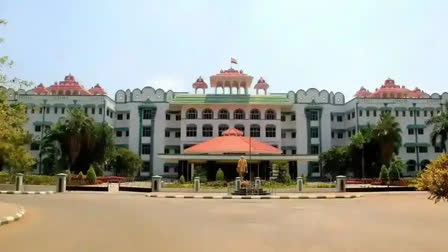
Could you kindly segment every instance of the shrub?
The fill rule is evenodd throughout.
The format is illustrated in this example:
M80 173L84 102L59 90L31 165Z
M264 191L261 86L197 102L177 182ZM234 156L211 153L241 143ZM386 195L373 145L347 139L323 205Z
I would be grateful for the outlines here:
M204 183L204 187L217 188L222 188L227 187L227 183L224 181L210 181L212 182L208 182Z
M420 176L417 180L417 186L419 190L428 190L431 194L429 198L430 199L435 201L435 204L441 200L448 200L448 154L445 153L440 155L434 160L427 165L427 169L422 172Z
M23 183L26 185L55 185L55 180L54 176L40 175L30 175L26 174L25 176L24 174Z
M8 172L0 172L0 184L9 184L10 182L10 176Z
M185 183L185 179L183 175L181 175L179 179L179 184L184 184Z
M91 165L87 172L86 178L89 184L94 184L97 178L94 167L92 166Z
M277 182L286 184L290 184L292 183L291 178L289 173L289 169L288 162L286 161L274 161L274 165L276 165L278 169L279 172L277 178Z
M382 181L384 183L388 181L389 179L389 171L385 165L382 165L380 172L379 177Z
M219 168L216 174L216 181L224 181L224 173L221 168Z
M80 171L77 177L78 180L83 180L84 178L84 173L83 175L82 171Z
M400 178L401 171L405 168L405 164L402 162L401 158L397 157L398 158L394 158L394 159L391 163L389 169L389 177L391 181L398 181Z
M64 172L67 176L67 183L68 185L71 181L72 176L71 175L71 171L68 169Z

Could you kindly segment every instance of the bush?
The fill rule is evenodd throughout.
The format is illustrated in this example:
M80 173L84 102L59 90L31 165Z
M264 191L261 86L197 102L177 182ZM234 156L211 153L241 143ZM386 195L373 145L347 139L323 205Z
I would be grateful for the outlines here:
M379 177L382 181L384 183L388 181L389 179L389 171L385 165L382 165L380 172Z
M405 164L402 162L401 158L397 157L391 163L389 169L389 177L391 181L397 181L400 179L401 171L405 168Z
M86 178L89 184L94 184L97 178L94 167L92 166L91 165L87 172Z
M179 179L179 184L184 184L185 183L185 179L183 175L181 175Z
M104 175L104 171L103 168L99 165L98 164L94 164L93 166L95 171L95 174L98 176L102 176Z
M216 181L224 181L224 173L221 168L219 168L216 174Z
M77 177L78 180L83 180L84 178L84 173L83 175L82 171L80 171Z
M70 169L68 169L64 172L67 176L67 183L68 185L71 181L71 177L72 177Z
M419 190L428 190L431 195L428 199L434 200L436 204L441 200L448 201L448 154L440 154L436 159L432 161L427 165L427 169L422 172L420 176L417 180L417 186Z
M290 184L292 183L291 178L289 173L289 169L288 162L286 161L275 161L273 165L276 165L278 168L279 172L277 178L277 182L286 184Z
M10 176L8 172L0 172L0 184L9 184L10 182Z
M210 181L212 182L207 182L203 185L206 189L207 187L214 188L223 188L227 187L227 182L223 181Z
M40 175L26 175L28 174L24 175L23 181L24 185L56 185L54 176Z

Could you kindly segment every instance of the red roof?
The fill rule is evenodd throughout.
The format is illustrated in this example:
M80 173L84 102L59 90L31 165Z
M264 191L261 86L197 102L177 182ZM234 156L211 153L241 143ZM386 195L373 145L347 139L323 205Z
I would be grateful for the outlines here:
M263 78L264 77L260 77L260 78L254 88L257 89L261 89L265 90L269 88L269 84L267 84Z
M218 137L210 139L198 144L184 150L185 153L196 154L217 154L232 153L239 154L243 153L248 154L249 152L249 141L250 143L251 154L281 154L283 151L271 145L258 140L252 137L242 136L243 132L240 131L235 128L231 128L223 132L223 136Z
M200 88L204 88L206 89L208 87L206 83L204 81L200 75L199 78L195 81L197 82L193 83L193 88L197 89Z
M417 88L412 91L407 88L403 86L396 85L394 79L388 78L380 88L375 90L376 91L372 93L363 87L358 91L356 92L355 97L371 97L392 98L419 98L427 96L427 94Z
M247 74L243 73L243 70L241 70L239 71L232 68L227 69L229 70L221 70L220 73L214 75L217 76L247 76Z
M90 95L91 93L82 85L76 81L74 76L70 74L66 76L65 75L64 81L60 81L59 83L55 82L56 83L48 88L48 89L51 93L58 94L60 93L58 92L64 92L65 95L65 91L70 90L71 94L75 94L72 92L76 92L77 94L86 95Z
M34 93L37 94L48 94L50 93L45 87L42 83L40 84L36 87L33 90Z
M96 84L93 88L89 89L89 92L94 95L102 95L106 94L105 90L99 85L101 84Z

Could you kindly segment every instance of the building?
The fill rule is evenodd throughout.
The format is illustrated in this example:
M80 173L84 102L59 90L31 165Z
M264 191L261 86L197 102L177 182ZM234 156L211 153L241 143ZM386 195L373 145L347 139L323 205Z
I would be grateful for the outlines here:
M217 168L234 169L236 160L242 155L248 156L253 174L267 178L271 171L271 160L288 160L290 165L290 172L292 177L303 175L314 177L321 176L317 160L318 154L334 146L347 145L352 135L363 126L376 123L381 113L388 112L395 116L402 128L402 146L398 152L407 165L406 175L413 175L441 152L430 145L430 129L425 128L424 122L441 111L444 103L448 101L448 93L430 95L419 89L410 90L403 86L396 85L392 79L387 79L381 87L372 92L362 88L355 94L355 98L347 101L341 92L320 91L314 88L283 93L268 93L269 85L261 76L254 85L256 95L248 93L252 87L253 77L240 70L229 68L209 77L209 84L200 76L193 84L194 94L151 88L119 90L111 99L99 84L87 90L70 75L66 76L64 80L47 87L42 84L30 90L7 90L10 102L26 103L28 120L26 126L37 140L44 135L43 129L66 116L68 108L81 107L97 121L110 123L116 130L116 146L128 148L139 154L144 161L141 176L160 175L167 177L177 177L181 174L186 175L187 179L193 177L195 165L205 165L214 172ZM199 154L184 152L191 146L222 135L227 129L236 128L246 136L251 136L261 142L269 144L282 150L283 154L243 153L203 153ZM39 144L32 144L30 147L34 157L39 158ZM206 92L209 86L213 92Z

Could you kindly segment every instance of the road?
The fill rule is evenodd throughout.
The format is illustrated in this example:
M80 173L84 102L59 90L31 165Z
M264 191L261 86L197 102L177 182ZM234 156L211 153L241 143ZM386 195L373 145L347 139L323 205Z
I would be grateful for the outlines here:
M153 251L157 252L170 251L310 251L448 251L448 203L435 204L428 200L426 193L405 193L386 195L371 195L358 199L302 200L216 200L147 198L140 194L76 193L51 195L0 195L0 201L18 203L24 206L27 212L22 220L0 227L0 251L10 252L43 251Z

